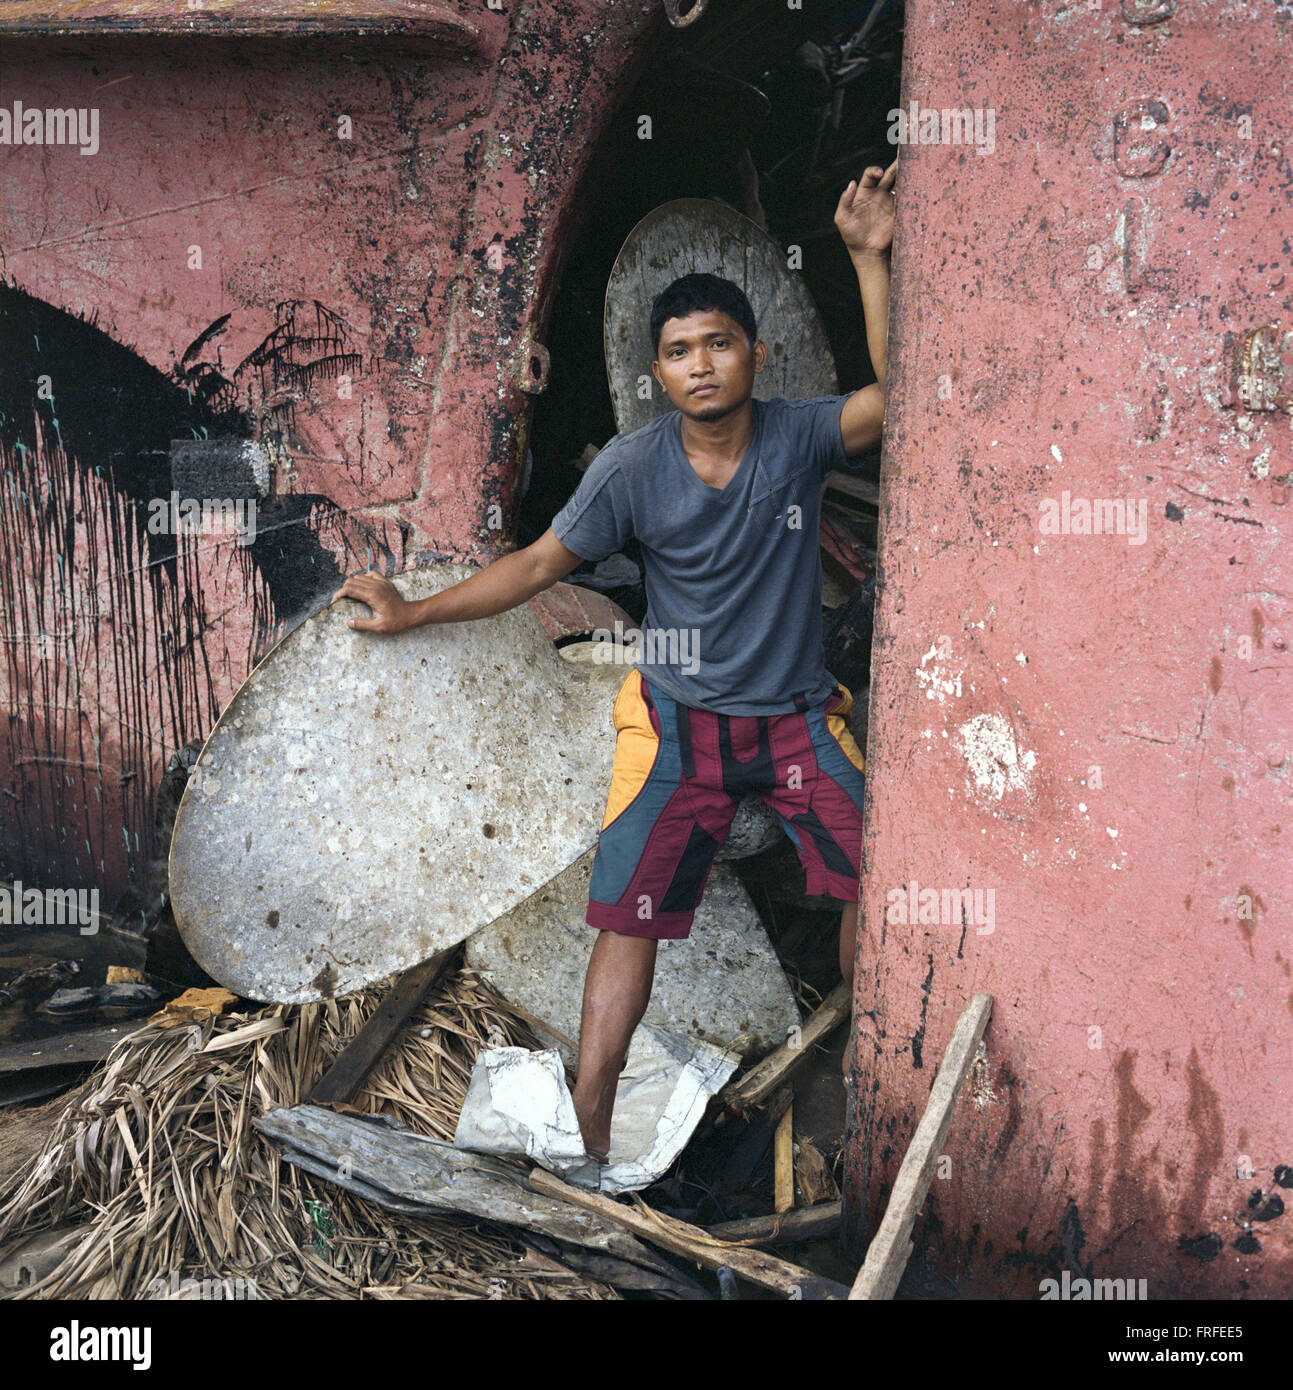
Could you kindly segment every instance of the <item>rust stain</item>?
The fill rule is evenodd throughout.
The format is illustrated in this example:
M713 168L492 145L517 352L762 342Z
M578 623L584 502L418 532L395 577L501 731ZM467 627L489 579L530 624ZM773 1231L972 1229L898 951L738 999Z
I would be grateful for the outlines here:
M1188 1091L1187 1120L1196 1142L1191 1180L1181 1194L1180 1224L1183 1231L1197 1229L1201 1222L1210 1183L1223 1166L1225 1145L1223 1114L1217 1094L1207 1081L1196 1049L1192 1046L1187 1067L1187 1083Z
M317 990L322 997L329 998L334 995L338 977L335 968L330 964L321 969L311 981L312 987Z

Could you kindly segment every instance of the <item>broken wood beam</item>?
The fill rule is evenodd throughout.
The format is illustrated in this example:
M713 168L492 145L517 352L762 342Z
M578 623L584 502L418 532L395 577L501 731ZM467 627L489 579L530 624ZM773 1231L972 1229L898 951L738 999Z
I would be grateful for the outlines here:
M778 1213L786 1213L793 1209L795 1204L795 1185L793 1123L793 1101L786 1108L779 1121L774 1136L773 1148L774 1168L774 1210Z
M900 1168L883 1219L850 1292L850 1300L885 1300L893 1297L913 1248L911 1234L916 1218L924 1204L941 1149L952 1121L955 1105L991 1015L993 995L982 993L975 995L962 1014L947 1047L923 1115Z
M565 1183L544 1169L536 1168L530 1173L530 1185L536 1193L563 1200L615 1223L638 1237L674 1254L682 1256L711 1271L729 1267L737 1276L789 1298L809 1301L839 1299L848 1295L847 1287L762 1251L720 1241L704 1230L645 1208L623 1205L608 1196L579 1189Z
M851 1001L849 987L841 982L789 1040L776 1049L749 1071L729 1084L719 1095L718 1100L739 1111L761 1103L787 1080L788 1076L809 1056L812 1047L822 1040L850 1015Z
M828 1238L839 1228L843 1204L837 1200L778 1214L748 1218L721 1223L707 1228L708 1234L719 1239L770 1245L789 1244Z
M307 1103L318 1105L346 1104L350 1102L395 1035L416 1009L455 951L456 945L438 953L419 965L403 973L356 1035L342 1050L308 1096Z
M826 476L826 487L841 493L875 508L879 508L880 498L880 484L862 475L847 473L841 470L830 470Z
M561 1243L583 1246L671 1277L675 1266L655 1249L634 1239L619 1225L565 1202L537 1196L528 1184L524 1165L464 1150L413 1131L388 1116L357 1116L309 1104L276 1108L252 1122L254 1128L283 1150L282 1160L392 1211L411 1215L454 1214L537 1232Z
M147 1025L145 1020L132 1020L118 1024L89 1029L74 1030L35 1040L0 1046L0 1075L61 1066L92 1065L102 1060L123 1039Z

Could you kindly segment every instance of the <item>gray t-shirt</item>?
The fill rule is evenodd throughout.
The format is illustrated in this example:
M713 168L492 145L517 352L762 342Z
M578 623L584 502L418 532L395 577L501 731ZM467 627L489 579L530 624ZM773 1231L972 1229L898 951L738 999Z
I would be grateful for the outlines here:
M811 704L826 700L835 685L824 663L821 621L820 506L826 472L846 462L839 421L846 394L801 400L752 400L755 434L734 476L722 490L703 483L689 462L681 442L681 413L675 410L632 432L615 436L595 457L573 495L552 521L553 532L566 547L586 560L602 559L636 536L643 550L648 605L640 650L642 676L681 704L731 715L765 715L792 712L799 693Z

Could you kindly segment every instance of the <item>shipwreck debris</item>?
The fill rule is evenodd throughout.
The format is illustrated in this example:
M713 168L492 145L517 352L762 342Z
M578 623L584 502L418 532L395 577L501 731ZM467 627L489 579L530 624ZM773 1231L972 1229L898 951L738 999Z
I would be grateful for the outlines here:
M39 1148L16 1169L0 1174L0 1263L41 1230L73 1227L77 1235L56 1267L11 1295L15 1298L168 1298L175 1280L242 1281L255 1298L616 1298L606 1282L532 1253L515 1229L447 1216L392 1215L381 1206L280 1162L277 1150L252 1127L252 1119L278 1107L293 1107L316 1084L388 991L375 988L342 1000L221 1015L205 1009L200 1022L122 1030L104 1063L52 1117ZM531 1035L472 971L454 968L440 979L354 1095L358 1106L382 1110L448 1146L476 1052L493 1038L532 1044Z
M851 1300L892 1299L913 1248L911 1233L916 1218L924 1204L943 1142L949 1130L957 1100L991 1016L994 996L979 992L967 1005L947 1046L924 1113L903 1159L880 1226L867 1248L865 1261L848 1295Z
M810 1055L813 1045L821 1041L850 1015L851 1003L848 987L841 982L827 997L820 1007L780 1046L721 1093L720 1099L730 1110L739 1111L764 1103Z
M614 1222L638 1236L713 1271L726 1267L741 1277L793 1300L841 1299L848 1296L848 1288L765 1252L716 1239L710 1233L640 1205L630 1208L603 1194L582 1191L564 1183L546 1170L537 1167L530 1173L530 1185L537 1194L555 1197Z
M538 1231L560 1241L580 1246L658 1271L670 1268L651 1251L613 1224L556 1199L536 1197L527 1187L525 1170L490 1156L469 1152L406 1128L384 1115L354 1117L311 1105L275 1109L255 1122L256 1129L283 1147L285 1161L393 1211L416 1215L453 1213Z
M585 852L595 840L615 748L606 733L607 713L623 672L563 662L533 611L524 607L472 623L443 625L432 644L419 631L374 638L347 625L357 603L344 599L306 619L259 665L224 710L188 780L175 823L170 859L174 920L195 958L220 983L248 998L301 1002L350 993L462 940L523 900ZM446 562L400 574L393 581L410 599L436 593L478 571ZM498 719L500 703L527 711L525 720Z
M515 1048L489 1050L479 1055L455 1136L456 1145L492 1154L524 1156L576 1183L614 1194L646 1188L671 1167L703 1117L708 1103L736 1068L740 1058L707 1043L643 1023L635 1030L619 1082L613 1119L608 1163L601 1168L587 1155L559 1056L555 1051L530 1052Z
M794 995L749 895L727 863L714 864L688 940L660 942L654 983L644 1022L750 1057L759 1057L786 1039L801 1022ZM594 851L588 852L533 896L468 939L465 958L508 1000L574 1041L578 1037L584 976L596 934L584 921ZM577 1060L569 1045L558 1043L565 1062L573 1068Z

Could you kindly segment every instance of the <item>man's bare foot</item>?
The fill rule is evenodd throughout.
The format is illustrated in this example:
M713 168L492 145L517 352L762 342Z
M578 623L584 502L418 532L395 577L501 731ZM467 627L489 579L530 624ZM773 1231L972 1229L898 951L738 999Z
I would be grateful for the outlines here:
M571 1093L586 1153L604 1163L609 1150L610 1134L608 1097L604 1093L590 1097L577 1086Z
M613 1110L620 1073L626 1063L631 1039L650 998L658 940L601 930L592 950L587 970L581 1018L576 1083L571 1094L586 1150L591 1156L609 1154Z

